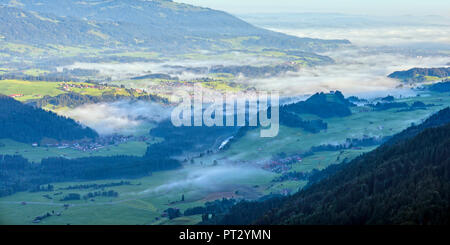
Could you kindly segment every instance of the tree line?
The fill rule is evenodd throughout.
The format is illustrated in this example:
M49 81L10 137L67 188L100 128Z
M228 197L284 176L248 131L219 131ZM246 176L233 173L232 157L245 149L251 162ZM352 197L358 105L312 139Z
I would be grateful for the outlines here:
M60 141L64 140L71 141L86 138L95 138L99 136L95 131L87 127L84 127L76 122L72 119L57 115L57 114L27 105L26 105L7 96L0 94L0 138L9 138L19 142L30 143L39 142L44 138L50 138Z
M93 180L121 178L136 178L151 175L153 172L176 169L182 166L180 162L170 158L166 155L162 157L150 154L143 157L120 156L104 157L92 157L72 159L60 158L51 158L43 159L40 164L30 162L21 156L0 155L0 196L6 196L21 191L31 191L42 190L41 185L58 182Z

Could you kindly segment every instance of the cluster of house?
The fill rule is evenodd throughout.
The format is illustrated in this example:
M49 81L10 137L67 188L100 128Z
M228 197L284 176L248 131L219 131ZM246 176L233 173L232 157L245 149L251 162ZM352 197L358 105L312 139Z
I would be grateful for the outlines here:
M67 92L72 90L73 88L84 89L90 88L93 89L104 90L110 88L115 88L116 92L124 88L107 86L107 85L96 84L78 83L70 83L64 82L59 84L60 85L60 89ZM141 89L131 89L136 93L141 94L146 92L145 90Z
M116 145L130 141L140 141L144 142L150 139L145 136L140 136L138 137L132 136L112 135L110 136L104 136L99 138L94 141L85 141L69 143L49 143L42 146L49 147L56 147L59 149L63 149L70 148L76 150L85 152L92 151L96 151L110 145ZM37 143L32 143L32 147L37 147L40 145Z
M276 173L284 173L290 171L292 167L292 164L300 162L304 159L299 155L294 155L285 158L272 160L264 164L262 168L268 171Z
M10 95L9 96L9 97L14 98L22 97L25 95L21 94L12 94Z
M64 82L59 84L60 85L62 90L67 91L71 91L72 88L81 88L79 89L87 88L91 88L96 89L103 90L107 87L103 85L90 84L74 83L68 83Z
M85 152L88 151L93 151L98 150L106 146L99 144L101 143L93 142L79 142L77 143L50 143L42 145L42 146L47 147L55 147L59 149L64 149L69 148ZM39 144L35 142L36 143L32 143L32 147L37 147L40 145Z
M178 82L174 82L164 81L166 82L161 82L157 84L150 85L146 88L150 91L152 91L156 93L167 94L171 94L171 91L174 89L186 86L191 87L192 87L192 85L190 86L184 83Z
M74 149L75 150L86 152L87 151L94 151L99 150L105 147L106 146L96 142L91 142L93 143L82 144L84 143L77 143L73 144L70 148ZM64 149L62 148L67 148L67 146L62 145L64 146L60 146L57 148Z

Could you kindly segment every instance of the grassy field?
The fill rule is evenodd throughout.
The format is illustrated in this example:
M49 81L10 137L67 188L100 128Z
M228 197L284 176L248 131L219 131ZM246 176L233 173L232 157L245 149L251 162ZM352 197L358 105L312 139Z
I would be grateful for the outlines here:
M29 69L22 72L26 75L33 76L38 76L46 74L50 72L51 71L39 69Z
M58 199L69 193L77 193L81 195L97 190L58 190L69 185L81 184L80 182L62 183L56 183L54 192L23 192L0 198L0 224L31 224L34 217L53 211L62 212L62 216L53 216L43 220L40 224L48 225L53 224L126 224L132 225L137 224L189 224L198 223L201 219L199 215L180 218L173 220L161 217L162 212L170 207L179 208L182 212L188 208L203 205L204 202L219 199L223 197L230 197L230 193L226 191L231 188L243 194L233 194L237 197L244 197L255 184L265 185L270 179L270 175L265 178L248 178L238 184L233 183L233 180L224 180L216 190L189 182L191 171L207 171L215 167L186 166L184 169L173 171L155 173L151 176L130 180L132 185L125 185L108 188L104 188L105 191L112 190L119 192L118 198L96 197L95 201L85 200L69 201L63 202ZM116 182L121 180L105 180L99 181L81 182L85 184L95 183L100 184ZM173 184L180 180L186 184L180 185ZM54 199L50 200L42 195L47 194ZM185 195L185 202L180 201L183 194ZM69 208L64 208L63 204L70 204ZM26 201L26 205L21 204ZM62 194L54 195L61 192Z
M88 200L66 201L58 201L61 197L70 193L76 193L82 195L98 190L89 189L83 190L58 190L62 188L79 184L103 184L117 182L121 180L110 180L79 182L55 183L55 189L51 192L22 192L9 196L0 198L0 224L31 224L34 217L53 211L62 212L62 216L52 216L42 221L39 225L64 224L127 224L131 225L154 224L172 225L183 224L195 224L202 220L200 215L183 217L172 220L160 217L164 210L170 207L179 208L182 212L188 208L202 205L206 202L229 197L252 199L264 195L276 193L282 193L286 190L291 194L306 185L307 181L300 181L270 182L273 178L280 175L267 172L246 176L237 180L233 175L218 177L208 175L208 173L215 173L215 167L219 172L225 165L213 166L209 162L201 167L199 164L187 165L181 170L154 173L152 176L129 180L132 185L127 185L105 188L101 191L113 190L119 192L119 197L115 198L105 197L95 197L93 201ZM315 168L321 169L331 164L338 163L337 156L352 158L370 149L350 150L343 153L337 152L324 152L305 158L302 162L294 163L292 171L309 171ZM208 183L196 182L204 178L208 178L208 176L212 179ZM185 195L185 201L180 203L181 195ZM46 199L46 194L53 198L52 200ZM63 204L70 204L69 208L64 208ZM24 206L22 202L27 202Z
M32 99L36 99L41 98L46 95L52 96L56 96L65 92L61 91L63 90L58 89L60 83L52 82L40 82L17 80L0 80L0 89L1 93L6 95L19 94L23 94L23 96L16 98L17 100L24 101Z
M365 135L370 137L377 136L389 136L399 132L411 125L413 123L419 123L435 112L450 105L449 93L427 93L419 97L407 98L396 100L399 102L406 102L411 104L415 101L421 101L427 104L434 104L435 106L429 107L425 110L417 110L413 111L397 112L398 109L392 109L385 111L359 111L363 108L357 107L351 116L342 118L334 118L323 120L328 123L328 129L317 134L310 133L298 128L291 128L280 126L279 136L272 138L259 138L259 129L248 132L246 135L236 142L234 142L228 150L220 154L219 158L229 158L239 160L249 160L261 158L268 158L280 152L291 153L303 152L309 150L312 146L316 146L324 144L330 144L343 143L348 138L361 138ZM307 116L301 115L306 119L315 119L314 115ZM246 149L245 153L240 149Z
M116 191L120 194L118 198L96 197L94 201L86 200L63 202L59 201L60 196L72 193L83 195L94 190L57 190L60 188L79 183L107 183L116 182L120 180L108 180L70 183L55 183L55 192L22 192L9 196L0 198L0 224L31 224L34 217L53 211L62 212L61 216L52 216L39 223L44 225L57 224L158 224L170 225L198 223L201 219L200 215L179 218L172 220L160 216L169 207L179 208L182 212L188 208L201 205L208 201L212 201L226 197L253 199L272 193L293 193L307 184L306 181L294 181L272 182L273 178L281 175L254 168L251 163L260 159L269 159L274 155L282 152L295 153L306 151L311 147L323 144L344 142L346 138L367 136L386 136L395 134L413 123L419 123L433 113L450 104L449 93L424 93L419 97L407 98L396 100L411 104L416 101L436 105L423 110L400 112L395 109L384 111L366 111L359 107L354 109L353 115L348 117L327 119L329 129L318 134L307 133L300 129L281 127L279 137L271 139L259 138L259 130L251 131L232 145L228 150L214 154L196 158L194 164L187 164L184 168L179 170L155 173L151 176L129 180L133 184L103 189ZM318 152L292 165L291 171L307 172L316 169L322 169L330 165L354 158L375 148L375 146L348 150ZM123 152L130 152L139 148L139 146L132 145L124 146ZM18 144L15 148L40 151L44 150ZM5 151L11 146L11 142L0 141L6 143L0 150ZM219 166L212 166L215 159L219 162ZM181 195L185 195L185 201L180 203ZM20 152L20 154L29 154L32 158L32 152ZM54 198L50 200L42 195L46 194ZM68 208L64 208L63 204L71 204ZM40 153L35 152L37 160ZM56 197L57 192L64 192ZM309 115L310 120L316 116ZM236 171L228 171L237 167Z
M216 91L225 92L237 92L242 91L246 88L240 84L232 86L228 83L225 81L217 80L219 81L206 82L202 83L202 87L203 86L206 88L212 89Z
M29 160L37 163L41 161L43 158L56 157L77 158L95 156L114 156L118 155L141 156L145 154L147 147L147 142L140 142L132 141L120 144L119 145L107 146L96 151L85 152L69 148L61 149L54 147L34 147L29 144L25 144L8 139L0 139L0 149L0 155L20 155Z
M104 93L111 93L116 95L131 96L138 96L139 94L135 92L131 92L131 93L124 88L110 87L106 87L103 89L88 87L70 87L68 91L65 90L61 87L64 85L78 85L82 86L89 85L93 85L87 83L65 82L67 83L59 82L33 81L14 80L0 80L0 89L1 93L6 95L19 94L24 95L16 98L16 99L20 101L26 101L32 99L38 99L43 97L47 95L50 96L56 96L64 93L73 92L85 95L100 96Z
M7 42L0 41L0 50L4 50L6 51L18 53L22 54L26 54L30 56L35 56L42 55L45 53L45 49L35 47L30 45Z

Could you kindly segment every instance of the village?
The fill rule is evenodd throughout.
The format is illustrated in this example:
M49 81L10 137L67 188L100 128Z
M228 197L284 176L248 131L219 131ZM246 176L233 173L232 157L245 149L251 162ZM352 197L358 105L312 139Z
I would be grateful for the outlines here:
M63 82L59 84L59 89L64 91L67 92L71 92L74 88L79 89L93 89L104 90L114 88L116 92L125 89L124 85L120 87L114 86L101 84L89 83L81 83L67 82ZM134 88L130 88L131 93L137 93L139 94L146 93L146 91L142 89Z
M262 168L268 171L280 174L281 173L285 173L291 170L292 166L292 164L297 163L299 163L303 161L302 154L295 154L291 156L280 156L268 161L263 164Z
M102 85L93 84L79 83L68 83L64 82L59 84L60 85L60 89L68 92L72 90L72 88L76 88L83 89L89 88L102 90L106 89L106 86Z
M87 140L83 141L67 142L43 142L39 143L35 142L31 144L34 147L54 147L60 149L65 149L69 148L75 150L83 152L90 152L97 151L108 146L117 146L117 145L132 141L145 142L149 140L149 137L143 136L126 136L120 135L114 134L116 135L103 136L98 138L93 141L89 141Z

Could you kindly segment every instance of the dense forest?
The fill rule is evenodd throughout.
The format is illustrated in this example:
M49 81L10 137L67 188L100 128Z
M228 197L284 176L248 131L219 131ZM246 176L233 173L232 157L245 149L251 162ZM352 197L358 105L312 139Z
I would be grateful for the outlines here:
M281 107L280 110L298 114L313 114L318 116L322 118L339 117L343 117L351 115L350 107L356 106L346 99L340 91L336 91L328 94L322 93L317 93L309 98L305 101L300 102L287 105Z
M177 161L164 156L159 157L155 155L149 154L145 157L116 156L112 157L93 157L72 159L60 158L53 158L43 159L41 164L31 163L21 156L7 156L0 155L0 196L10 195L18 191L35 190L41 185L50 183L59 182L87 180L135 178L151 175L152 172L175 169L181 167L181 164Z
M288 127L301 128L312 133L317 133L328 128L327 123L320 119L312 120L305 120L301 118L301 114L311 114L316 115L322 118L339 117L344 117L352 114L350 107L356 106L348 100L344 98L343 94L339 91L326 94L324 93L316 93L305 101L302 101L286 105L280 107L280 111L279 116L280 124Z
M279 121L281 125L294 128L301 128L312 133L317 133L328 128L327 123L320 119L312 120L306 120L302 119L301 114L311 114L316 115L322 118L341 117L350 116L352 113L350 108L356 105L347 100L340 91L327 93L316 93L305 101L296 102L291 104L280 106L279 111ZM271 117L269 108L268 112L268 116Z
M450 80L446 80L446 81L438 83L433 84L427 87L429 91L439 92L443 93L444 92L450 92Z
M285 106L280 108L279 119L280 124L289 127L296 128L300 128L304 129L304 130L312 133L316 133L320 132L320 131L328 128L328 125L322 120L303 120L300 116L290 112Z
M381 111L387 110L395 108L403 108L408 107L408 104L404 102L379 102L377 103L369 106L373 107L374 110Z
M4 95L0 95L0 138L9 138L20 142L29 143L39 142L45 138L49 138L61 141L65 140L70 141L86 138L94 138L98 137L97 133L93 130L82 126L73 120L65 117L60 116L52 112L47 111L24 104Z
M158 144L151 145L148 149L146 155L171 155L169 156L180 155L183 151L204 152L213 148L217 149L222 141L238 133L239 127L223 127L219 126L205 127L194 127L184 126L178 127L174 126L170 120L166 120L159 123L157 127L151 129L150 134L155 137L164 138L164 141Z
M414 224L418 225L441 224L449 224L450 212L450 123L450 109L448 108L432 116L421 125L410 127L375 150L359 157L348 163L330 166L316 183L291 196L283 198L275 198L261 202L242 202L234 206L229 213L203 222L205 224L362 224Z

